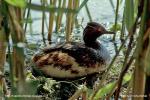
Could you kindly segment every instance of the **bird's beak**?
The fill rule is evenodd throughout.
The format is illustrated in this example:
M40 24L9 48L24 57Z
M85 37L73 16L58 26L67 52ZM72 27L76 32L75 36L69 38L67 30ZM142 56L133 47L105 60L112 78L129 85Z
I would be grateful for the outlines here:
M102 32L104 34L115 34L115 32L105 30L104 28L104 30L100 28L97 30L101 33Z
M104 34L114 34L116 33L111 31L108 31L104 32Z

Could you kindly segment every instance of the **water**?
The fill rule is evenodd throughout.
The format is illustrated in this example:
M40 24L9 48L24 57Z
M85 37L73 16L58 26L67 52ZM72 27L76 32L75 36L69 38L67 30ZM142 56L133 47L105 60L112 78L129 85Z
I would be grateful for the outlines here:
M89 0L87 4L91 15L93 20L94 21L100 23L105 26L105 27L109 29L112 24L114 24L115 17L115 13L113 8L110 2L110 0ZM27 41L30 43L38 44L42 44L42 37L41 33L42 29L41 30L42 23L42 19L41 21L42 16L42 12L38 11L31 10L31 17L34 19L32 25L32 32L31 32L28 24L27 31ZM113 56L115 55L114 46L113 48L113 43L109 41L112 39L112 35L105 35L99 38L99 39L104 46L108 49L112 57ZM80 22L83 18L83 24L82 22L83 28L89 21L89 19L85 9L85 7L83 7L79 13L77 18ZM75 28L74 33L79 33L74 35L76 35L76 37L79 37L79 41L81 39L82 41L82 33L83 29L81 28L80 27L77 31ZM59 37L59 40L57 35L53 35L52 37L52 41L55 42L57 41L58 42L62 40L64 40L64 36ZM119 15L119 22L121 22L123 10L123 2L120 6L119 12L118 17ZM32 0L32 3L40 4L40 0ZM45 24L45 37L47 37L47 34L48 30ZM50 14L46 12L47 23L48 23L49 15ZM118 0L112 0L112 1L115 7L116 5L116 1ZM64 22L64 25L66 20L64 16L63 20L63 24ZM118 40L115 42L120 43L120 41Z
M88 1L88 5L92 18L94 19L92 20L100 23L113 23L115 19L115 13L113 8L110 3L110 0L90 0ZM85 24L88 20L89 22L87 15L85 11L85 8L83 8L81 12L80 11L79 16L84 17L85 19ZM119 20L121 20L123 8L122 4L119 10ZM115 7L116 5L116 1L118 0L112 0L112 1L114 5Z
M92 17L93 21L95 21L99 23L107 25L109 23L114 23L115 17L114 9L112 7L110 3L110 0L89 0L87 4ZM33 28L33 33L41 33L41 28L42 22L41 20L42 16L42 12L38 11L31 10L31 17L37 20L33 20L32 26ZM89 19L86 12L86 11L84 6L79 13L78 16L78 20L84 19L83 20L83 26L85 26L88 21L89 23ZM122 17L123 6L123 2L120 6L119 13L119 21L121 21ZM40 0L32 0L32 3L40 4ZM112 0L112 1L114 5L115 7L116 5L116 1L118 0ZM49 14L47 13L46 12L47 21L48 19ZM47 32L47 28L45 26L45 32ZM65 23L65 19L66 20L64 17L63 23ZM29 32L29 28L28 26L28 30Z

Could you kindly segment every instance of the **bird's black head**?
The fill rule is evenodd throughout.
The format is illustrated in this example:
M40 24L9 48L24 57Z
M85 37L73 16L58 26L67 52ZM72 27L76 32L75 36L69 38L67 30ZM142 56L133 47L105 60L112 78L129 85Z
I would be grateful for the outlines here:
M105 29L101 24L94 22L89 22L85 28L83 32L83 39L86 45L87 44L91 44L97 41L95 40L100 36L104 34L114 34L114 32L110 32Z

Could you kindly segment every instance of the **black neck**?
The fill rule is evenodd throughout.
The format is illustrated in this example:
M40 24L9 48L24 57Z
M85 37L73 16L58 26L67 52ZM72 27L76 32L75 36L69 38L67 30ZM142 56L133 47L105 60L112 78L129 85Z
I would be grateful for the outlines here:
M100 45L100 43L99 42L95 40L96 41L90 41L86 42L84 41L86 46L89 47L96 49L98 49Z
M83 39L86 44L91 43L95 43L97 39L99 36L94 34L87 34L85 35L84 35Z

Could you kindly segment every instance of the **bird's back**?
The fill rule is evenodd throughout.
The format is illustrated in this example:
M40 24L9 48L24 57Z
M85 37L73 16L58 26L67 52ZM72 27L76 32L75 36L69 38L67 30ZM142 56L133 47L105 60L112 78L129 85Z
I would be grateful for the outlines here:
M108 62L110 58L109 54L105 48L100 44L98 48L94 49L95 48L85 46L84 43L69 42L67 43L57 44L56 46L43 49L43 52L34 56L33 60L37 66L45 71L49 74L53 74L50 76L61 77L73 77L84 76L88 74L97 73L106 69L106 65ZM48 71L52 71L54 72L54 69L53 69L51 68L55 68L56 72L54 73ZM51 67L50 69L46 71L46 67ZM59 73L60 71L60 75L56 76L58 75L56 73ZM61 69L62 71L62 76L61 73Z

